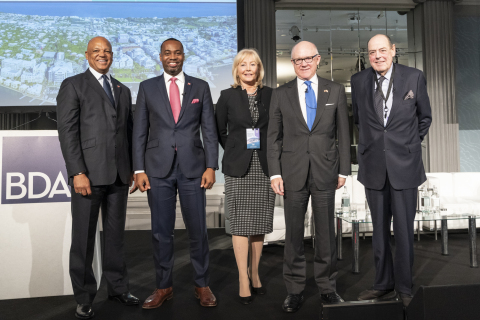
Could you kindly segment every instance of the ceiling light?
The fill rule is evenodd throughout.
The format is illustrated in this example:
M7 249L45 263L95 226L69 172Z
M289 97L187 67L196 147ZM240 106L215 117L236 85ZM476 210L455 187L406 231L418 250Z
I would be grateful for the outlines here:
M291 27L289 31L292 36L292 40L294 40L296 42L301 39L300 34L300 29L296 26L295 25Z

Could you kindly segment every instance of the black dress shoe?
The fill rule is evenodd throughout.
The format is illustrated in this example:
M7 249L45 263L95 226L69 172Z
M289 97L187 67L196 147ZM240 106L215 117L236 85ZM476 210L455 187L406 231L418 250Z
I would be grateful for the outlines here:
M76 309L75 316L76 318L83 319L90 319L94 317L94 313L90 304L78 304Z
M304 299L303 294L289 294L285 300L282 306L283 310L290 313L295 312L299 310L304 301Z
M411 294L399 293L399 296L402 301L402 302L404 306L404 307L408 307L408 306L410 303L413 297Z
M325 294L321 294L321 299L323 303L330 304L334 304L344 302L344 301L336 292L332 292L332 293Z
M390 300L395 299L397 295L395 290L394 289L390 290L376 290L372 288L361 292L358 297L358 300L362 301L365 300Z
M110 296L109 295L109 299L118 301L124 305L126 306L137 305L139 304L139 299L131 294L130 292L127 292L120 295Z
M240 300L240 301L242 304L247 305L253 302L253 299L251 295L250 296L244 297L239 296Z

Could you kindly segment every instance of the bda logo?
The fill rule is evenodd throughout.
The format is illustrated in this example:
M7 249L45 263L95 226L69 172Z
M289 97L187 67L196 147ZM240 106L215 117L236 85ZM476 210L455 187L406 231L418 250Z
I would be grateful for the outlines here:
M1 173L2 185L1 204L31 203L52 202L69 202L71 195L70 189L67 183L68 179L65 166L60 147L58 137L54 136L26 136L22 137L3 137L2 171Z

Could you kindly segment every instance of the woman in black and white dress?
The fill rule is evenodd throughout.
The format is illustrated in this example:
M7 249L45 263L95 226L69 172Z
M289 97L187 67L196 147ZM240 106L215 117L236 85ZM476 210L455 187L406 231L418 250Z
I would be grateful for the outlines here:
M264 235L273 232L273 215L275 200L275 194L271 188L267 163L267 145L268 115L272 89L261 84L264 74L263 65L256 51L251 49L243 49L236 56L233 63L232 71L234 82L231 88L222 91L216 107L216 117L220 143L224 150L224 154L222 162L222 171L225 175L225 192L230 218L232 239L239 275L239 295L242 303L247 304L252 303L251 290L255 293L264 294L265 290L262 286L258 272L258 268L264 241Z

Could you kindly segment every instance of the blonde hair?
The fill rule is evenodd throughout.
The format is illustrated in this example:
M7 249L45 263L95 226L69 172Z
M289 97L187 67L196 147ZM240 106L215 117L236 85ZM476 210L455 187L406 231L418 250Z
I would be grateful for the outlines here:
M247 56L252 56L257 64L257 77L255 85L261 87L262 89L263 85L262 81L264 76L264 70L262 62L259 55L255 49L243 49L239 52L238 52L234 59L232 69L232 74L234 83L231 87L235 88L241 85L240 79L238 73L238 67L242 61L244 61Z

